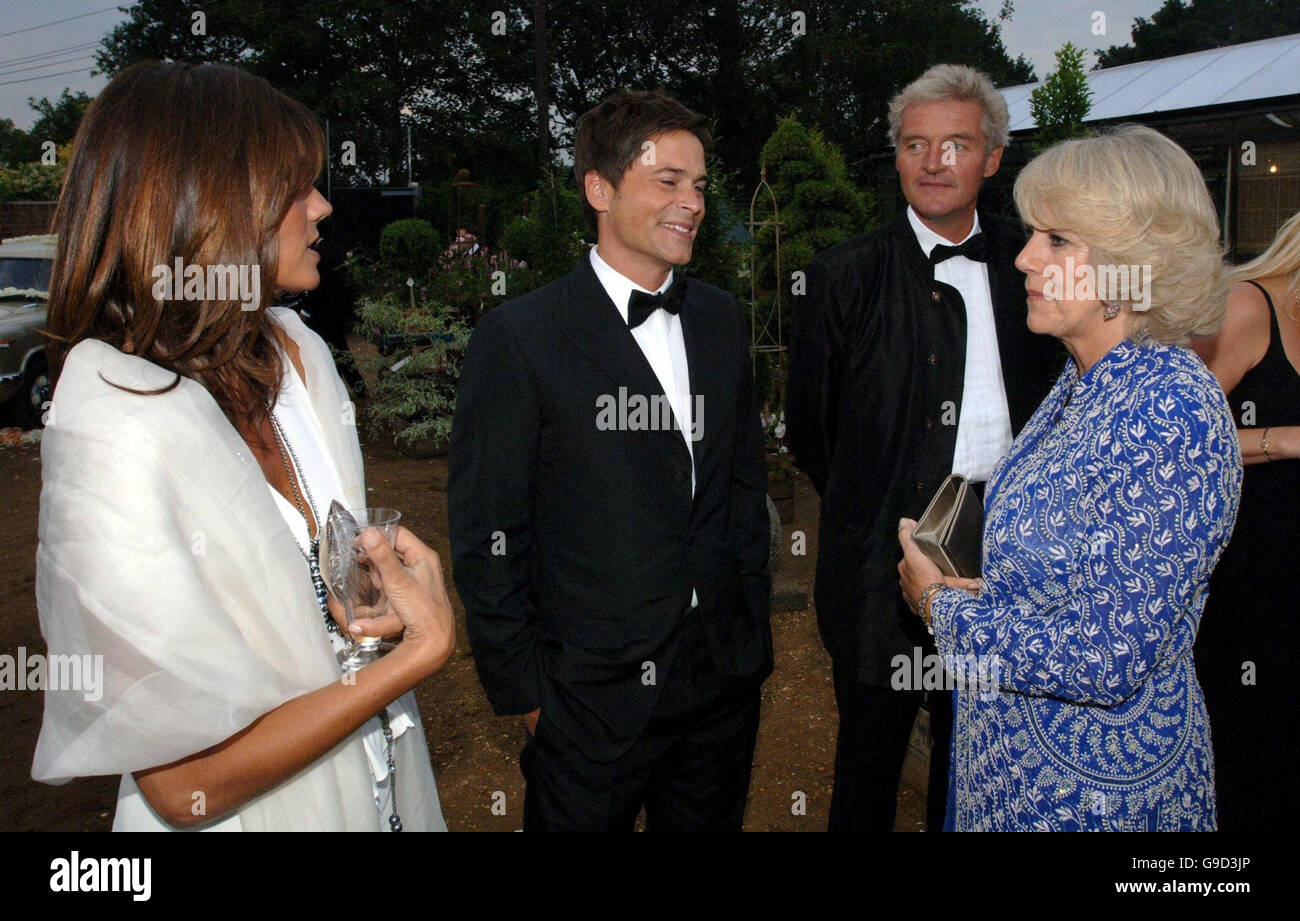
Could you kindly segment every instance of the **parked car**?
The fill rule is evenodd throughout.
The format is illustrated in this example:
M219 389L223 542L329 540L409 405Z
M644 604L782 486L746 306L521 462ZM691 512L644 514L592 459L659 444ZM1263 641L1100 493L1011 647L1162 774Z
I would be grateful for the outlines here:
M40 428L46 403L50 398L50 382L44 339L40 332L46 327L50 277L55 250L55 236L41 235L0 240L0 402L13 422L24 428Z

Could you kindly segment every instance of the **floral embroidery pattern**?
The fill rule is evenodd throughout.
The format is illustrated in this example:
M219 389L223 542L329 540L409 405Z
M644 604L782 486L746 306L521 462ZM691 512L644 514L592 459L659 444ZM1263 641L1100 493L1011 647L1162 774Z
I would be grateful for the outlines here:
M974 693L958 692L953 740L957 829L1086 830L1208 830L1216 826L1210 731L1191 653L1211 573L1233 530L1243 473L1233 417L1216 381L1196 356L1184 348L1125 340L1079 378L1072 361L989 480L983 550L984 589L978 597L955 589L938 593L931 608L940 654L997 656L1001 692L986 701Z

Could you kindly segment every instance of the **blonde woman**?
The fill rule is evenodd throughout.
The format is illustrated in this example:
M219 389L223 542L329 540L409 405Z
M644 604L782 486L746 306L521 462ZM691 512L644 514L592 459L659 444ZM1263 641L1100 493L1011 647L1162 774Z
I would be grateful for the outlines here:
M1290 776L1292 736L1300 722L1291 670L1300 653L1300 472L1300 270L1300 217L1299 213L1285 222L1265 254L1229 273L1233 285L1222 330L1216 337L1195 344L1224 389L1237 422L1245 471L1240 512L1233 539L1216 570L1195 652L1210 716L1215 754L1221 830L1254 831L1281 828L1300 808L1300 800Z
M1217 382L1186 343L1218 328L1226 300L1216 214L1196 165L1177 145L1146 127L1124 126L1107 134L1060 143L1030 163L1017 179L1014 197L1032 234L1016 263L1025 274L1029 329L1059 338L1072 357L1052 391L994 470L987 487L981 587L943 577L910 538L914 522L900 521L902 589L936 637L936 645L975 680L957 688L952 789L957 830L1212 830L1216 824L1213 759L1204 704L1191 655L1211 571L1230 535L1239 499L1241 466L1232 416Z

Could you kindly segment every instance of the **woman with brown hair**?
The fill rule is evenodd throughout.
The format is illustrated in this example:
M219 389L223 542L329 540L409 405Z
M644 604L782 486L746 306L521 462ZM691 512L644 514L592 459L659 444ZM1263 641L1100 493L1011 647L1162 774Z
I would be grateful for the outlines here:
M1234 534L1214 574L1194 652L1211 722L1221 831L1259 831L1289 828L1300 803L1291 775L1293 736L1300 722L1293 668L1300 651L1300 454L1300 216L1287 219L1264 254L1228 273L1233 285L1222 330L1215 338L1199 340L1195 346L1222 386L1239 426L1238 433L1245 470L1240 512Z
M277 290L306 290L318 283L317 224L331 208L312 186L326 151L312 113L259 79L228 65L142 62L120 73L93 103L81 124L55 220L58 236L49 321L55 389L42 448L43 477L37 557L37 605L49 652L103 665L95 687L49 688L32 776L55 784L82 775L122 773L115 829L332 830L445 829L412 688L447 662L454 645L453 616L436 554L403 528L392 549L372 530L362 535L391 601L391 613L353 625L354 634L403 634L394 652L342 679L336 655L342 618L319 573L320 532L331 499L353 508L366 505L361 456L351 406L327 348L289 309L270 307Z

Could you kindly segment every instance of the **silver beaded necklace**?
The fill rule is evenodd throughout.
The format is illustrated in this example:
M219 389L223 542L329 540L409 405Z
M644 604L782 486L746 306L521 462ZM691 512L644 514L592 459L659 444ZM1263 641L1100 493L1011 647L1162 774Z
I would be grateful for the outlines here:
M341 635L341 631L328 610L326 589L319 565L320 519L307 481L291 445L281 427L270 402L267 402L267 411L280 456L289 481L298 512L307 524L307 514L298 486L300 480L317 529L316 538L310 538L310 552L302 551L308 564L318 603L323 615L327 629ZM386 707L378 712L384 737L392 808L389 820L391 831L402 832L402 825L397 809L397 788L393 738L388 711Z

